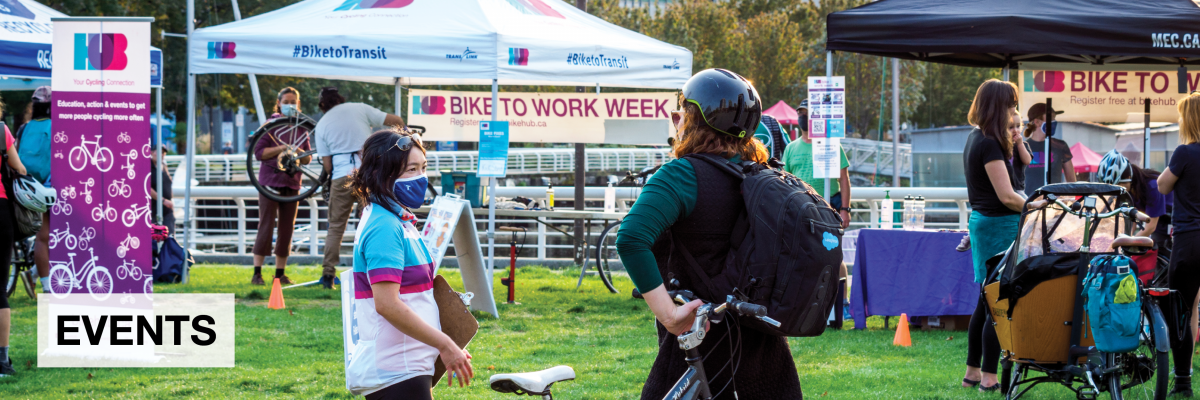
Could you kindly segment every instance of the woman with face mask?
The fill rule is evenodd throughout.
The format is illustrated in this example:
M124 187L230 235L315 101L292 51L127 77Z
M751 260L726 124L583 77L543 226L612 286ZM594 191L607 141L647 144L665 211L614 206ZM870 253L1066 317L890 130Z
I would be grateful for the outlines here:
M266 257L272 253L272 238L278 225L278 235L274 251L276 268L275 277L280 279L281 284L291 284L290 279L284 274L291 247L291 242L297 211L298 202L280 203L259 194L259 219L257 235L252 251L254 263L254 273L251 281L252 285L265 285L260 271ZM299 141L294 136L312 137L308 131L301 127L293 128L287 125L282 125L274 130L267 132L268 137L258 140L253 150L257 160L262 161L258 171L258 180L265 186L272 187L285 197L298 193L302 177L300 174L292 175L280 170L277 162L280 155L290 152L299 153L309 151L311 144L304 139L298 149L289 144ZM287 87L278 92L275 111L271 119L296 117L300 115L300 97L295 88ZM312 155L299 160L303 164L307 164L312 160Z
M457 377L460 385L468 384L473 375L469 352L458 347L452 339L441 331L439 311L432 292L434 274L432 255L413 223L417 220L410 210L422 206L427 185L425 151L418 136L392 129L385 129L372 134L363 144L361 166L350 175L350 190L361 204L366 204L353 251L353 271L355 286L355 307L360 339L347 369L347 386L352 392L368 399L430 399L435 359L440 357L446 368L449 384Z

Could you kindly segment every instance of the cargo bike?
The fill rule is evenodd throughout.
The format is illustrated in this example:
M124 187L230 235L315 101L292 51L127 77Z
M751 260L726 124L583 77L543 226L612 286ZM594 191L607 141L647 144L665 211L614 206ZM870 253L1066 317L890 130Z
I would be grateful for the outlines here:
M990 273L984 287L984 295L1002 350L1001 390L1009 400L1019 399L1035 386L1042 383L1058 383L1072 390L1078 399L1095 399L1106 391L1111 399L1165 399L1168 390L1169 368L1169 339L1166 321L1160 308L1175 300L1175 294L1157 279L1135 284L1139 304L1123 315L1137 315L1125 328L1127 337L1136 335L1136 348L1131 351L1100 352L1084 303L1085 280L1093 263L1097 256L1142 254L1154 244L1148 237L1130 237L1136 225L1148 219L1133 208L1131 196L1120 186L1090 183L1064 183L1043 186L1026 202L1021 218L1018 238L1007 251L989 260Z

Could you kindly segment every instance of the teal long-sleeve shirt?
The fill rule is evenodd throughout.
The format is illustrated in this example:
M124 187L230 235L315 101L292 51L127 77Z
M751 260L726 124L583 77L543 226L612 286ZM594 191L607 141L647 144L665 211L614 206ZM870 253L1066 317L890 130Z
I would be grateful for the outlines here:
M616 244L619 256L636 287L644 294L664 284L654 256L651 250L653 244L663 231L680 219L690 215L696 203L697 195L697 181L694 168L688 159L676 159L665 164L650 178L622 223L618 235Z

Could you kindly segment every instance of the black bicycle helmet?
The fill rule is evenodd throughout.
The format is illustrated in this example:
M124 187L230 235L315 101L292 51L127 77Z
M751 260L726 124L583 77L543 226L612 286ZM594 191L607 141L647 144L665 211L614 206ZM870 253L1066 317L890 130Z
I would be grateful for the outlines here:
M710 127L720 132L745 139L747 132L755 132L760 121L762 105L757 91L747 79L733 72L723 69L706 69L696 74L685 83L682 92L685 101L696 105L700 110L703 118Z

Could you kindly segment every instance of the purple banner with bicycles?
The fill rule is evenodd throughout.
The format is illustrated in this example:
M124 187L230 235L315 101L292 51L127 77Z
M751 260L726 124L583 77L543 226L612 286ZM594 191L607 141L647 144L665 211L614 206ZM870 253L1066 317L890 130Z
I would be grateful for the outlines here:
M53 55L60 61L52 69L53 100L52 115L51 174L47 182L58 192L57 202L50 212L50 292L58 297L73 293L87 293L97 300L104 300L115 294L151 293L152 252L149 175L151 166L150 129L150 88L149 23L138 22L55 19Z

